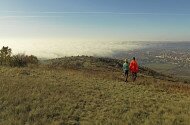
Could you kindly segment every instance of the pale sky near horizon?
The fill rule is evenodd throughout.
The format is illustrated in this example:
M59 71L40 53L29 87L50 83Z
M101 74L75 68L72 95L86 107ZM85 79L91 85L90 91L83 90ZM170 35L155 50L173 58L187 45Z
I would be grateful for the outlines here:
M30 42L33 41L52 41L89 41L190 41L190 0L0 0L0 41Z

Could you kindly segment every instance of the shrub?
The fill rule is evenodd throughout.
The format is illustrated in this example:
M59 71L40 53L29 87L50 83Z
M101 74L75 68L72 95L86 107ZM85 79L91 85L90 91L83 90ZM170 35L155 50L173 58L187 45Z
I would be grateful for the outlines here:
M14 66L12 67L16 66L20 67L27 66L27 62L26 57L24 54L19 54L12 56L11 62L11 66Z
M28 56L28 58L27 63L30 64L38 64L39 62L38 58L36 56L32 55Z
M29 65L30 64L38 64L38 60L36 56L30 55L32 56L28 56L24 54L16 54L18 55L13 55L11 59L11 66L16 67L24 67Z

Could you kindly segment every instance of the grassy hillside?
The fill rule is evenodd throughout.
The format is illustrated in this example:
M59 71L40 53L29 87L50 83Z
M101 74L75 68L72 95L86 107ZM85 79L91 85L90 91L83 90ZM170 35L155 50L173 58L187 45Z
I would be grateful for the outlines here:
M182 67L184 66L178 67L180 66L169 63L147 63L149 64L145 64L145 66L150 68L159 72L161 72L165 74L173 74L173 75L178 77L187 81L190 81L190 76L189 78L190 74L190 69L187 67Z
M66 69L73 69L98 70L96 71L105 70L116 71L121 72L123 63L123 60L113 59L107 58L103 58L83 56L78 56L74 57L69 57L54 59L41 62L47 65L52 68L56 68L60 67ZM147 67L141 66L140 67L140 73L147 76L151 76L157 79L161 79L171 81L183 81L184 83L184 80L176 77L171 77L173 76L163 74L155 71ZM185 83L190 83L190 81L185 80Z
M86 125L93 124L97 125L106 124L119 124L124 125L129 124L136 125L141 124L158 125L165 124L169 125L190 124L190 85L172 81L171 78L163 79L164 75L160 75L156 80L154 71L150 71L145 68L141 68L141 73L135 83L131 82L127 83L123 82L123 77L120 68L120 61L112 59L87 57L73 57L71 58L66 58L44 61L43 64L38 67L16 68L4 67L0 67L0 124L11 125L34 124L38 125L47 124L57 125L72 124L82 124Z

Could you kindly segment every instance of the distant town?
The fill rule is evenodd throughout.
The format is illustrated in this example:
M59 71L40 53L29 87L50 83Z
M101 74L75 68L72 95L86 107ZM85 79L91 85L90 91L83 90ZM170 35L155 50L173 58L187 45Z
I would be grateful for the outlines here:
M141 50L139 54L139 51L138 54L134 52L128 54L132 54L131 55L135 53L135 55L139 55L139 59L141 59L142 63L170 63L176 65L180 66L179 67L183 66L181 67L190 67L190 50L186 50L176 49L175 50L171 49L146 49L148 50L144 49L146 50Z
M160 44L149 47L142 49L134 50L127 52L122 52L118 53L119 57L122 58L126 57L131 58L134 56L137 58L140 65L146 66L153 69L163 73L170 74L176 76L184 77L189 78L190 74L190 43L182 43L184 44L178 43L168 43L170 44L166 44L160 45Z

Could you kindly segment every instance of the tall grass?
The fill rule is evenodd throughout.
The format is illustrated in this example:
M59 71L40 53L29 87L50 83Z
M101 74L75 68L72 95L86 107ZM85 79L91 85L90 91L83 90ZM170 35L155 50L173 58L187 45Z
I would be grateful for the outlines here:
M71 124L75 125L82 124L86 125L90 124L99 125L109 125L113 124L117 125L119 124L124 125L128 124L135 125L143 124L150 125L158 125L165 124L169 125L176 124L176 125L183 124L189 124L190 108L190 90L183 91L183 89L190 86L179 83L175 83L144 76L145 75L139 75L137 82L133 83L129 78L129 83L124 83L120 71L94 70L63 69L61 68L57 69L44 67L32 68L24 67L26 68L18 68L0 67L0 124L10 125L12 124L16 125L33 124L39 125L46 124L58 125L63 124Z

